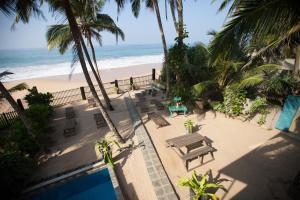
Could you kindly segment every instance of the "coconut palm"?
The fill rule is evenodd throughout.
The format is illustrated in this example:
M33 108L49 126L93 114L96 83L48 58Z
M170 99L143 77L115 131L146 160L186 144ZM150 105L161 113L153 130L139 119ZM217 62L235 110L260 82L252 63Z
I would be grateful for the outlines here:
M73 49L76 54L76 56L79 60L80 63L83 71L83 73L89 86L91 92L93 96L96 100L99 105L99 109L108 125L110 130L115 134L119 141L119 142L124 143L124 141L120 134L113 123L103 105L99 97L98 96L90 76L85 62L84 55L82 48L86 48L84 41L83 43L83 38L81 34L81 32L72 9L71 3L67 0L50 0L49 3L51 7L52 10L61 13L65 14L69 24L70 30L71 33L75 44Z
M27 130L28 134L31 134L29 135L34 136L33 134L33 130L32 129L30 120L27 118L24 112L18 105L11 95L10 94L10 93L5 87L1 81L2 78L8 75L13 74L13 73L7 71L3 71L5 72L0 73L0 87L1 97L3 94L3 96L8 102L11 106L17 113L19 117L23 123ZM25 85L21 84L23 85L14 86L16 87L10 89L17 90L15 89L20 89L24 88Z
M272 0L255 0L251 1L245 0L224 0L219 10L223 10L227 5L231 4L228 14L228 21L214 39L210 49L213 60L217 59L218 55L224 51L230 52L233 48L231 42L233 38L243 39L250 43L254 40L263 39L270 36L273 38L267 45L258 52L258 54L262 53L268 50L279 48L283 45L287 45L291 48L295 48L296 52L295 73L298 77L298 73L300 62L300 9L298 0L288 0L284 1Z
M163 47L164 55L165 62L164 63L166 71L166 87L167 95L169 92L169 88L170 88L169 84L170 80L169 75L169 70L167 65L166 65L168 58L168 48L166 42L164 31L161 19L160 11L158 3L158 0L146 0L145 3L146 7L153 11L154 9L156 16L160 32L161 39ZM140 10L142 0L133 0L129 1L131 2L132 13L133 13L135 17L138 17ZM126 0L115 0L115 1L118 5L118 11L120 11L125 6Z
M90 56L88 50L84 49L87 59L91 67L93 73L103 96L108 108L113 109L108 96L103 85L98 68L94 47L92 41L92 37L96 39L101 45L101 38L100 31L108 31L116 36L116 41L119 36L124 40L124 34L122 31L114 22L108 15L104 14L97 13L95 18L90 7L85 7L82 0L73 4L73 9L77 18L79 28L87 40L88 43L91 48L94 64L92 64ZM49 27L46 35L48 44L48 49L52 49L58 46L60 54L64 54L69 46L74 43L70 29L68 24L57 24Z

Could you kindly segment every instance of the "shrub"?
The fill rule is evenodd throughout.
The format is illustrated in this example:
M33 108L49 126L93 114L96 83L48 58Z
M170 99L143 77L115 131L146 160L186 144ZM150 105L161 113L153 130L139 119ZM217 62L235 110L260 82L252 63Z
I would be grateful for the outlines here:
M27 131L25 127L22 122L18 120L13 125L11 129L11 133L8 136L6 144L6 149L9 149L15 151L20 151L26 154L28 154L33 155L39 151L40 147L36 140L29 135L28 136Z
M238 116L243 113L244 107L244 105L246 101L246 92L243 90L233 89L229 87L227 87L224 92L224 101L225 113L229 115L230 116Z
M0 177L1 177L0 181L1 195L7 199L17 199L18 195L20 195L21 191L23 188L26 182L33 172L34 168L35 170L35 165L32 159L19 152L6 152L0 154Z
M26 114L30 119L32 123L32 127L37 137L39 137L41 134L46 132L48 128L48 121L49 117L52 113L52 109L49 106L41 104L36 104L38 105L32 105L26 110Z
M29 106L37 104L44 104L50 106L50 104L52 101L53 95L50 93L49 92L45 93L39 93L35 87L31 88L33 89L28 89L29 92L30 93L25 96L25 100L27 101Z
M257 97L252 103L250 107L249 111L247 111L247 115L248 114L250 119L254 117L256 114L260 114L261 115L257 122L260 125L264 124L266 121L266 117L269 112L267 108L268 107L268 103L266 99L266 98Z

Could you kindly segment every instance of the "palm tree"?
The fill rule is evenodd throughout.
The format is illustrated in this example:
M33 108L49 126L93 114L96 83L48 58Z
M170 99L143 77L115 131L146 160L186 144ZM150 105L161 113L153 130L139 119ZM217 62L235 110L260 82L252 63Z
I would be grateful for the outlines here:
M33 130L32 129L30 120L27 118L24 112L18 105L10 94L8 90L5 87L1 81L1 79L5 76L12 74L14 73L12 73L7 71L3 71L5 72L0 73L0 88L1 96L3 95L9 103L14 110L16 111L19 117L23 123L27 130L28 134L32 136L34 138ZM25 85L20 85L17 87L21 88ZM16 86L15 89L18 89Z
M158 2L157 0L146 0L145 3L147 8L151 8L150 9L155 11L156 16L160 32L161 39L163 47L164 55L165 63L164 61L164 66L166 70L166 88L167 94L169 93L170 83L170 79L169 70L167 64L166 64L168 60L168 48L166 42L164 31L161 19L160 11L159 7ZM131 3L132 11L135 17L138 17L140 9L141 0L131 0ZM120 10L120 8L123 8L125 3L125 0L115 0L118 4L118 10Z
M92 37L96 38L97 42L98 40L101 45L101 38L100 31L108 31L115 35L117 40L119 35L124 41L124 34L121 30L107 14L101 14L97 13L95 20L90 6L85 9L83 2L76 3L73 7L78 23L80 29L82 33L86 38L91 48L95 69L92 63L88 50L84 48L84 51L90 66L106 103L108 108L113 109L112 105L110 104L110 100L106 92L102 82L98 68L94 47L92 41ZM48 48L51 49L58 47L61 54L65 53L68 47L73 43L74 43L70 29L68 24L59 24L57 25L53 25L49 27L46 35L48 43ZM96 73L95 67L98 71ZM77 60L76 58L73 59ZM81 42L84 43L84 41Z
M178 21L178 39L179 45L183 45L184 33L184 29L183 14L183 5L182 0L177 0L177 5Z
M69 1L70 0L51 0L53 1L49 2L52 10L56 11L60 11L64 12L67 18L72 36L75 44L74 49L75 53L76 53L82 67L83 73L85 77L90 89L93 96L95 98L99 105L100 112L101 112L111 131L115 134L119 141L119 142L124 143L124 141L122 137L116 128L105 109L99 97L98 96L90 76L85 62L84 55L82 48L86 44L82 43L83 39L78 25L76 21L75 15L73 14L72 7Z
M224 26L214 39L210 49L213 59L216 59L219 54L224 51L230 52L234 48L231 44L231 40L234 38L245 40L249 43L254 40L259 40L271 36L273 39L263 48L258 53L258 55L269 50L276 49L286 45L296 50L296 57L294 74L297 78L300 65L300 20L299 0L293 0L280 1L276 0L256 0L252 1L242 0L224 0L219 10L223 10L228 4L232 3L229 9L228 16L229 21Z

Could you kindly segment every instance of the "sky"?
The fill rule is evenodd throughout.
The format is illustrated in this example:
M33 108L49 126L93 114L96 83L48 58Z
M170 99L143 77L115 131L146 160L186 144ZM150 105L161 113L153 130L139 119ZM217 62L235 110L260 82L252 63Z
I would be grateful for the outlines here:
M113 0L109 0L106 4L102 12L110 15L115 21L118 26L122 29L125 34L125 41L119 41L118 45L135 44L160 44L161 40L156 18L155 13L148 9L143 5L138 18L133 17L129 3L117 16L117 7ZM29 24L18 23L14 32L10 28L14 18L9 18L0 13L0 49L11 49L34 48L47 48L47 46L45 34L48 26L57 23L57 21L48 10L47 5L43 5L42 10L47 20L31 18ZM210 30L220 30L225 21L227 12L225 11L218 13L218 7L222 0L220 0L213 4L212 5L212 0L184 0L184 22L187 32L189 32L189 38L185 40L188 44L192 44L196 42L202 42L206 44L209 42L210 38L206 33ZM166 20L166 16L164 0L161 0L159 5L166 38L168 44L172 44L176 35L170 11L169 9L167 10L168 20ZM115 37L108 33L103 32L102 35L103 45L116 45Z

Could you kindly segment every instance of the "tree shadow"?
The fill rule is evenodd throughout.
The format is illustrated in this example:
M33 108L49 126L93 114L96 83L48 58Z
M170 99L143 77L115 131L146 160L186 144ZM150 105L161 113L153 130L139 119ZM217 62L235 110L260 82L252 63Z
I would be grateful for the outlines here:
M283 135L286 133L282 132L269 140L264 144L223 168L219 172L233 178L235 181L242 182L245 186L244 188L240 188L239 192L234 195L231 199L285 199L287 195L286 194L280 194L281 192L277 192L279 187L285 193L287 185L285 183L290 182L300 169L300 143L297 141L285 135ZM236 185L232 185L233 188ZM281 197L285 195L285 198Z

